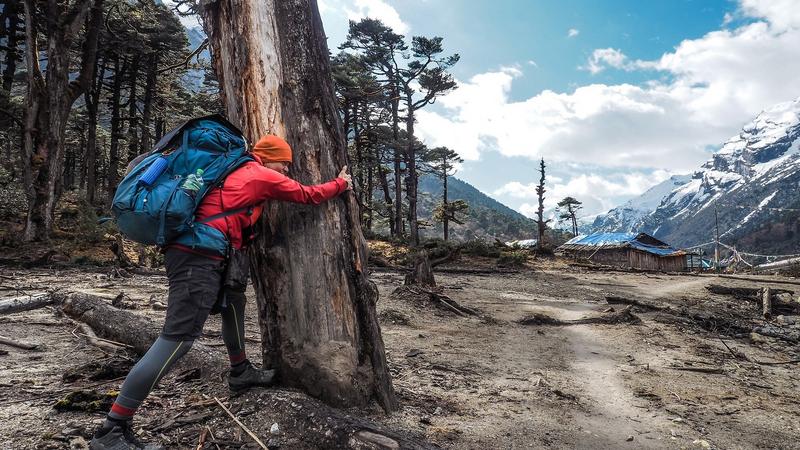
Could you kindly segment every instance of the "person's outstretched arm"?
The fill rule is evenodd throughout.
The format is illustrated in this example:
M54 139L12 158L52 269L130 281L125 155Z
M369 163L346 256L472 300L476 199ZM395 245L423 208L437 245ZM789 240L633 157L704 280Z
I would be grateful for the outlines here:
M351 189L351 177L346 171L346 165L342 170L337 178L331 181L316 185L304 185L278 172L256 164L249 164L244 169L250 172L246 174L247 180L241 188L242 198L226 207L234 208L251 204L257 204L269 199L281 200L290 202L316 205L333 198L345 191Z

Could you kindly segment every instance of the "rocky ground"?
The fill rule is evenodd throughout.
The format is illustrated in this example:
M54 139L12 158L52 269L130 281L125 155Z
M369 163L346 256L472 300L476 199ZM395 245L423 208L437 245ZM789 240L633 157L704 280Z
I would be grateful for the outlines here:
M749 333L750 328L764 326L759 304L706 291L708 284L800 290L800 285L714 277L596 271L549 261L502 273L466 273L439 271L436 281L448 297L480 314L460 317L442 304L395 291L402 284L403 273L383 270L372 275L381 292L378 305L389 362L402 410L388 417L376 409L350 411L449 449L531 448L800 448L800 364L787 362L800 359L800 347L790 338L800 330L787 315L771 320L779 338ZM0 335L41 345L35 351L0 345L0 448L84 448L91 432L102 419L107 404L135 356L90 346L74 323L51 307L0 317ZM251 400L229 399L222 379L204 383L183 372L168 376L141 408L137 423L140 433L174 448L221 448L259 448L213 401L215 395L272 447L303 448L302 437L293 435L289 424ZM0 296L9 297L54 288L85 291L113 299L133 312L161 321L167 280L161 275L135 275L106 268L24 268L0 266ZM638 301L625 319L611 323L573 324L570 320L592 317L617 317L626 304L607 304L607 295ZM251 354L257 354L259 339L253 300L249 303L248 338ZM221 348L218 318L212 317L200 342ZM78 398L61 401L76 390L99 395L81 403Z

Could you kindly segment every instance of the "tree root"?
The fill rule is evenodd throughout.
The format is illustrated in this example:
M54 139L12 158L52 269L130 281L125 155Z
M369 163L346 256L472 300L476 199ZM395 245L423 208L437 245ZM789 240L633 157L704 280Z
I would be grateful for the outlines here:
M441 308L465 317L468 316L476 316L480 315L479 311L473 309L462 305L443 293L441 289L425 287L418 285L398 287L392 294L394 297L405 298L424 303L432 303Z
M520 319L517 323L524 325L539 325L562 326L592 324L619 324L623 323L634 324L640 324L642 320L631 312L633 306L627 306L624 310L603 316L584 318L573 320L562 320L553 318L544 314L536 313L534 315Z

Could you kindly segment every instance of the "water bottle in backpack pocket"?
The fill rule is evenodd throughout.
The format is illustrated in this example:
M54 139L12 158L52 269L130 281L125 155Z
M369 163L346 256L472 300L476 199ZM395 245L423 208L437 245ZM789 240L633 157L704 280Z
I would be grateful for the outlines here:
M121 232L131 240L148 245L165 245L190 232L194 225L194 213L206 193L240 165L252 160L241 132L220 116L215 115L191 120L167 134L156 146L149 156L145 157L119 184L112 205L112 211ZM212 248L217 248L221 245L215 242L208 245ZM198 236L208 236L207 232Z

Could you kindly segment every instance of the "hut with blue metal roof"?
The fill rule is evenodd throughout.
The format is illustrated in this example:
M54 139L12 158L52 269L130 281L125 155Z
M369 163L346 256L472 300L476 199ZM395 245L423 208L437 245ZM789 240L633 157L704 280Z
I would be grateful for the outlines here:
M559 247L555 252L600 264L646 270L671 272L676 271L685 271L687 267L686 252L672 247L665 243L645 233L614 233L599 232L587 235L579 235Z

